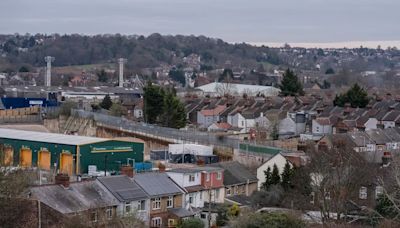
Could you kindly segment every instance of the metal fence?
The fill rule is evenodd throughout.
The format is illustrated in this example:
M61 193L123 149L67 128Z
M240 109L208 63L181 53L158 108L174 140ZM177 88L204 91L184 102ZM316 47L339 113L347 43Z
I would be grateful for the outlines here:
M217 135L212 133L206 132L200 132L192 129L188 130L182 130L170 128L162 127L150 124L139 122L135 122L124 118L111 116L103 114L81 110L72 109L71 115L83 118L89 118L94 119L98 124L106 126L112 128L117 128L125 131L139 133L148 135L155 138L159 137L174 142L199 143L199 144L219 146L234 148L238 148L240 140L226 136Z
M38 114L36 115L29 115L11 116L4 116L0 117L0 124L9 124L18 123L22 124L37 123L42 123L42 119L40 115Z

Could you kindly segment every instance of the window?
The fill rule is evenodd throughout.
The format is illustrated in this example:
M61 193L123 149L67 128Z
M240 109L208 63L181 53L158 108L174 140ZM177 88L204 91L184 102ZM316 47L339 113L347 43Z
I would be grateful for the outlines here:
M160 217L154 217L156 218L152 218L151 222L151 226L154 227L161 227L162 223L162 221Z
M310 203L313 204L315 203L315 192L311 192L311 198Z
M221 172L217 172L217 179L220 180L222 179L222 173Z
M112 208L108 208L106 211L106 215L108 220L111 220L113 216L113 212Z
M217 200L219 196L220 192L220 189L216 189L215 194L215 199Z
M376 198L377 198L381 195L382 195L384 191L383 192L383 187L381 186L376 186L375 193Z
M175 223L175 219L168 219L168 226L170 226L171 227L177 225Z
M91 215L91 221L93 222L97 222L98 221L98 217L97 212L92 212Z
M331 199L330 192L325 190L325 198L326 200L330 200Z
M235 190L234 193L237 194L238 194L238 186L235 186Z
M173 196L169 196L167 200L167 208L172 208L173 206Z
M145 205L145 200L141 200L139 201L138 202L138 208L137 206L138 211L142 211L146 210Z
M131 204L129 203L125 203L125 214L127 214L131 213L132 209L131 211Z
M200 200L202 200L203 196L203 192L200 192L200 198L199 196Z
M231 195L231 189L230 188L226 188L226 195L229 196Z
M200 216L201 219L206 219L207 218L207 214L203 213L201 213Z
M161 207L161 198L154 198L152 201L152 208L153 210L160 209Z
M189 195L189 204L193 204L193 196L191 195Z
M367 199L367 188L365 187L361 187L359 190L359 198L362 199Z
M195 176L191 174L190 176L189 174L189 182L194 182L195 180Z
M210 181L210 176L207 172L205 175L206 175L206 180L207 182Z

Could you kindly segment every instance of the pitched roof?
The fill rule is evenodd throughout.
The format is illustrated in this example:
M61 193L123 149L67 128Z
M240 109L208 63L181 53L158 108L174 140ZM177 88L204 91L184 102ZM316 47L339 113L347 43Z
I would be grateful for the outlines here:
M116 176L98 177L97 180L103 184L120 202L129 202L148 198L148 197L144 190L140 188L138 184L128 177L123 175L119 175L121 176Z
M140 173L142 174L137 174L134 178L134 180L150 197L178 194L181 194L182 192L180 188L170 179L166 173Z
M252 174L248 169L241 164L235 161L232 161L228 162L224 162L212 164L211 166L218 167L220 167L224 169L224 185L234 185L247 183L247 181L252 182L257 182L258 180L256 176L257 175Z
M220 123L214 123L215 126L221 129L226 129L226 130L231 128L233 126L228 123L222 122Z
M73 213L84 211L95 208L102 208L110 206L114 206L119 204L118 200L108 191L103 188L100 184L95 181L85 181L79 182L71 183L69 187L65 188L60 185L44 185L31 188L32 197L39 200L43 203L52 208L64 214L68 214Z
M204 109L200 111L201 114L205 116L213 116L221 114L225 109L226 107L223 105L219 105L214 108L212 109Z

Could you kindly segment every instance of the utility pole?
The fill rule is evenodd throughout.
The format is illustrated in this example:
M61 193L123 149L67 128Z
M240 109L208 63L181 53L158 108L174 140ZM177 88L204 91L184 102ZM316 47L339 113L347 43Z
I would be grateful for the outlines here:
M50 56L46 56L44 59L47 64L46 68L45 81L45 86L50 87L51 85L51 64L55 59L54 57Z
M128 62L127 61L127 59L121 58L118 59L119 69L119 87L123 87L123 82L124 78L123 80L124 63Z
M105 163L104 176L107 176L107 153L105 156Z

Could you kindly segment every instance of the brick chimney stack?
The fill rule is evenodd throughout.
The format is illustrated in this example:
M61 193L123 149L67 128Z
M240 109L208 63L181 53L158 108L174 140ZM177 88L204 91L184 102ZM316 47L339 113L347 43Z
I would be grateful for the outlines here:
M125 175L131 178L134 176L134 172L133 167L132 168L129 164L127 165L123 165L122 164L121 169L120 171L121 175Z
M56 175L55 180L55 184L59 185L63 185L66 188L68 188L70 184L70 179L68 175L69 174L64 174L60 173Z

